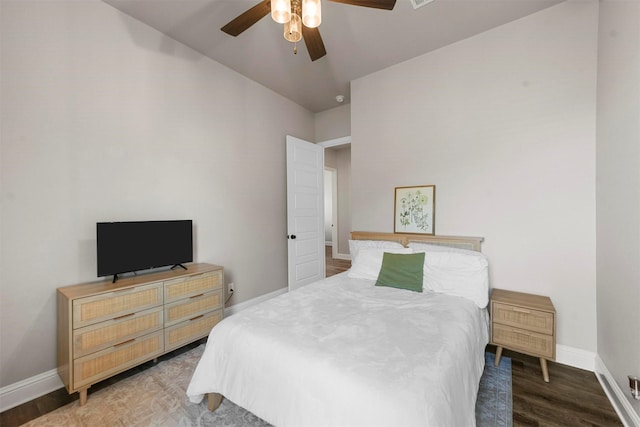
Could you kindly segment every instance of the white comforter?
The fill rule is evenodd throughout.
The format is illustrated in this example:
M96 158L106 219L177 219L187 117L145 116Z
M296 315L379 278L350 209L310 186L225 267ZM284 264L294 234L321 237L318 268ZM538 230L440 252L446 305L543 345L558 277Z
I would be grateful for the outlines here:
M216 392L276 426L383 426L387 427L430 426L474 426L476 397L484 363L484 349L489 339L487 312L464 298L429 292L421 293L375 286L373 281L349 278L343 273L246 309L225 319L212 330L204 353L197 367L187 391L190 400L197 404L208 392Z

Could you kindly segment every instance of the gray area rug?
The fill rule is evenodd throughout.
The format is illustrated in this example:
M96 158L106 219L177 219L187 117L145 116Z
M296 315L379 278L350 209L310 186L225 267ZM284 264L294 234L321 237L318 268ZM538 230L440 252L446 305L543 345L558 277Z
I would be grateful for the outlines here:
M67 426L135 426L182 427L205 426L228 427L267 427L271 425L251 413L225 399L215 412L208 411L205 400L198 405L190 403L186 396L186 390L196 365L204 349L204 344L171 359L161 362L145 371L90 394L86 405L81 407L76 401L32 421L25 425L30 427ZM493 354L487 353L485 357L485 370L481 379L476 414L477 426L512 426L511 364L511 359L502 357L499 368L493 366Z
M487 352L485 355L485 368L480 383L480 387L478 397L476 404L476 418L477 426L487 427L492 426L512 426L512 389L511 358L501 357L499 367L494 366L495 354Z

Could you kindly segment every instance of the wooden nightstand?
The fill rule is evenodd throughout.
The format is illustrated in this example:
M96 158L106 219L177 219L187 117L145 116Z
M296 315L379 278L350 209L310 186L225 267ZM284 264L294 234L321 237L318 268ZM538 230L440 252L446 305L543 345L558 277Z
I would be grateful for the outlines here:
M495 361L497 367L504 348L539 357L544 381L549 382L547 360L555 360L556 336L556 311L549 297L498 289L493 289L491 296L491 312L492 336L491 343L497 346Z

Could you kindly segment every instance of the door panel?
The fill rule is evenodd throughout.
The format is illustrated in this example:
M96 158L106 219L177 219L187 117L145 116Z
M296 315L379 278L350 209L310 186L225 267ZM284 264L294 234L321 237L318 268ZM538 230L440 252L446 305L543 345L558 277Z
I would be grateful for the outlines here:
M321 279L325 277L324 238L324 150L321 146L287 135L287 204L289 291Z

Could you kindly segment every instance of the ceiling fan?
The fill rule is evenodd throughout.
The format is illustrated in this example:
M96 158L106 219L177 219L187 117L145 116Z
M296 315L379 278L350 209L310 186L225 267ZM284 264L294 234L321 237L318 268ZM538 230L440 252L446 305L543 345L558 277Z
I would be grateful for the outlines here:
M312 62L326 55L325 47L317 27L320 23L320 0L264 0L238 16L221 28L222 31L235 37L249 28L271 12L272 17L276 22L284 24L284 38L295 43L303 37ZM366 7L389 10L394 8L396 0L328 0L334 2ZM297 52L296 46L293 53Z

